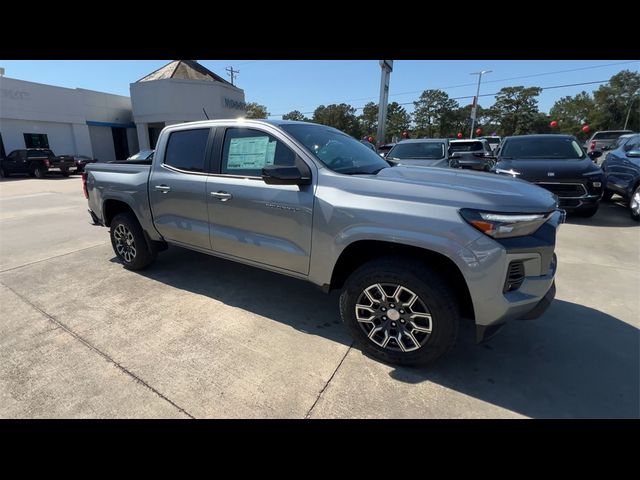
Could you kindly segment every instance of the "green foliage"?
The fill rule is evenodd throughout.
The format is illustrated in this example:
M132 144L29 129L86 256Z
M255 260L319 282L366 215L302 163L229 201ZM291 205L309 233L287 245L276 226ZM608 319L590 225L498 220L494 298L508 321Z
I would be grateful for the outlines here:
M246 103L246 118L251 119L265 119L269 116L269 112L267 111L267 107L254 102Z
M595 126L600 130L613 129L622 129L629 113L627 128L637 132L640 128L640 73L624 70L611 77L608 84L600 86L594 93L595 106L594 119Z
M282 116L283 121L284 120L301 121L309 121L309 119L303 114L299 111L298 110L294 110Z
M496 96L496 100L491 110L491 120L502 125L502 131L503 135L519 135L529 133L539 117L537 97L543 89L536 87L514 86L516 87L503 87Z
M459 106L455 100L450 99L447 93L441 90L433 89L423 91L418 100L414 102L415 109L413 113L413 118L415 125L416 136L439 137L446 136L448 132L457 121Z
M566 96L556 101L550 111L549 118L549 122L553 120L558 121L558 126L555 131L566 134L574 135L578 136L581 140L585 140L588 135L580 131L584 124L589 124L592 128L595 127L594 121L595 105L595 100L586 92L584 91L574 96Z
M396 102L391 102L387 108L387 121L385 131L385 136L388 140L394 137L400 138L403 132L409 130L411 118L405 108L401 106Z
M361 128L363 135L370 135L375 136L377 131L378 123L378 116L379 112L378 105L373 102L369 102L364 106L362 114L359 117Z
M322 105L317 108L314 112L312 120L313 122L326 125L331 126L357 138L361 136L360 124L355 114L356 109L348 104L343 103L339 104L333 104L326 106Z

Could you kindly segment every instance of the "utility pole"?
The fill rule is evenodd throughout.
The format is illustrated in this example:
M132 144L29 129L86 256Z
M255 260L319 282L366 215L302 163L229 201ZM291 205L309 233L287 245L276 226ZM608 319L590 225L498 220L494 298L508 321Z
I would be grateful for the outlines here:
M629 107L625 122L623 129L624 130L628 129L627 128L629 118L632 108L633 104L636 99L636 94L640 94L640 90L638 90L632 95L629 103Z
M476 119L477 109L479 97L480 87L482 76L487 73L491 73L491 70L481 70L483 71L471 73L471 75L479 75L476 95L474 98L471 115L472 121L470 134L470 138L473 138Z
M239 70L234 70L232 66L230 66L225 69L228 73L228 76L230 76L232 86L233 84L234 86L234 81L237 74L240 73Z
M377 142L378 146L384 143L384 139L386 118L388 99L390 75L393 69L393 60L380 60L379 62L381 69L380 97L379 102L378 126L377 133Z

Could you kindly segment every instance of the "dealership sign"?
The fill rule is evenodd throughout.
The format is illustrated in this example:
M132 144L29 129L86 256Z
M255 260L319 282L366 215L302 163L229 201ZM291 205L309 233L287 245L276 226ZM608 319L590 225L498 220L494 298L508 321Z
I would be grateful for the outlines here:
M29 92L23 91L18 91L10 89L8 89L2 88L4 89L0 89L2 97L17 100L23 100L28 97L30 96Z
M223 98L224 107L231 109L246 111L246 104L245 102L232 99L228 98Z

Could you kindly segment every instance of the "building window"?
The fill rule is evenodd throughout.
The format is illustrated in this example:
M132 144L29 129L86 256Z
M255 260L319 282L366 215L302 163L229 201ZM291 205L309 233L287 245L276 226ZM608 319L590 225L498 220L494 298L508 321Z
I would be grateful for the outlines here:
M24 137L25 143L26 148L49 148L48 138L47 134L23 133Z

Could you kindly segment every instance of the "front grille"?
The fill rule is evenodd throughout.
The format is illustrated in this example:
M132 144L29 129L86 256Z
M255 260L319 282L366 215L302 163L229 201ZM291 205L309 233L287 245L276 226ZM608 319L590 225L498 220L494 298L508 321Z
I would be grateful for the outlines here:
M587 194L587 190L583 184L575 183L559 183L545 182L540 182L535 184L550 191L555 194L560 198L578 198L583 196Z
M503 290L504 293L514 291L518 289L522 284L524 280L525 276L525 272L524 265L522 261L514 261L509 264L509 266Z

